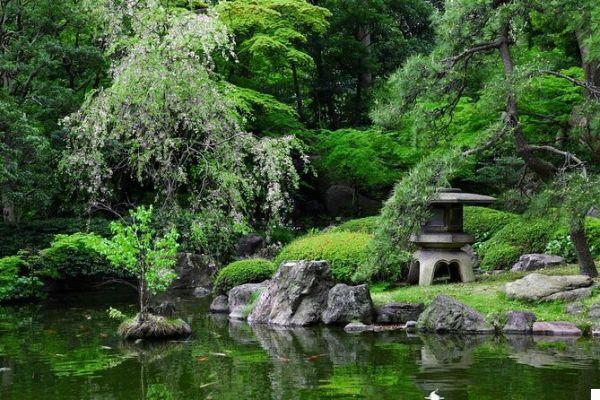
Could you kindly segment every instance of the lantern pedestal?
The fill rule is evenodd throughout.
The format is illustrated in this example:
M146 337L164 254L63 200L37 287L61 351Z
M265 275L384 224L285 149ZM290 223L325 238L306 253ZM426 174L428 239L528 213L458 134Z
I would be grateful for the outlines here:
M417 283L422 286L427 286L436 283L465 282L469 282L475 279L472 260L470 255L463 251L458 249L420 249L415 252L414 256L416 260L411 266L408 278L408 283Z

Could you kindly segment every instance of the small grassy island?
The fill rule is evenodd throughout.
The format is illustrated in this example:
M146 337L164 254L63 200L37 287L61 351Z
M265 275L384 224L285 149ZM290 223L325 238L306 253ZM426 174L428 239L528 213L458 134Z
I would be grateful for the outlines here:
M588 398L600 385L600 1L588 0L0 0L0 399L346 399L471 399Z

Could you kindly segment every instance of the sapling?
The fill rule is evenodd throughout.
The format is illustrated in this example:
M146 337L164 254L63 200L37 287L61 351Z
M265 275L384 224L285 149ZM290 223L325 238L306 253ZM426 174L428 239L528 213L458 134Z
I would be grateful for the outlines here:
M131 219L130 223L114 222L110 225L113 237L103 242L102 251L113 265L117 268L122 268L137 278L137 289L139 297L139 313L133 321L126 322L118 329L122 332L140 328L140 332L137 336L143 337L156 336L152 332L160 330L162 332L170 330L164 326L157 330L147 326L142 328L143 323L147 322L153 325L160 324L170 324L164 318L153 316L148 312L148 307L150 296L165 291L177 276L174 269L178 247L178 234L173 227L163 235L152 225L153 208L141 206L130 212ZM185 323L181 321L176 321L175 325L180 326ZM133 337L131 333L123 336ZM110 313L115 314L114 310Z

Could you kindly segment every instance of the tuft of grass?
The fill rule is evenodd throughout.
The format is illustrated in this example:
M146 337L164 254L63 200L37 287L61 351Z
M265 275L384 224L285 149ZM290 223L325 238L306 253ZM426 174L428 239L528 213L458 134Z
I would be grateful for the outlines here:
M488 320L496 319L501 315L511 310L523 310L535 313L538 321L569 321L574 323L582 329L586 329L593 323L586 318L585 312L580 315L571 315L564 312L565 303L560 301L531 303L506 298L503 288L506 283L520 278L527 274L523 272L507 272L499 274L487 274L479 276L474 282L448 284L428 286L407 286L391 290L382 291L378 290L372 291L372 299L377 306L394 301L412 302L416 303L423 302L426 306L438 295L442 294L451 296L475 309L485 315ZM578 269L576 265L567 265L569 266L535 271L547 275L567 275L578 274ZM584 300L583 303L586 308L600 300L600 291L595 291L592 297Z

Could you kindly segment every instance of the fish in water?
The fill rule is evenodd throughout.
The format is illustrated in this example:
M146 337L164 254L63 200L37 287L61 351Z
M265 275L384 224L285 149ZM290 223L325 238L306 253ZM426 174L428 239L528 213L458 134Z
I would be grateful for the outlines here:
M438 389L436 389L430 393L429 396L425 397L425 399L430 400L442 400L445 398L440 396L437 393Z

